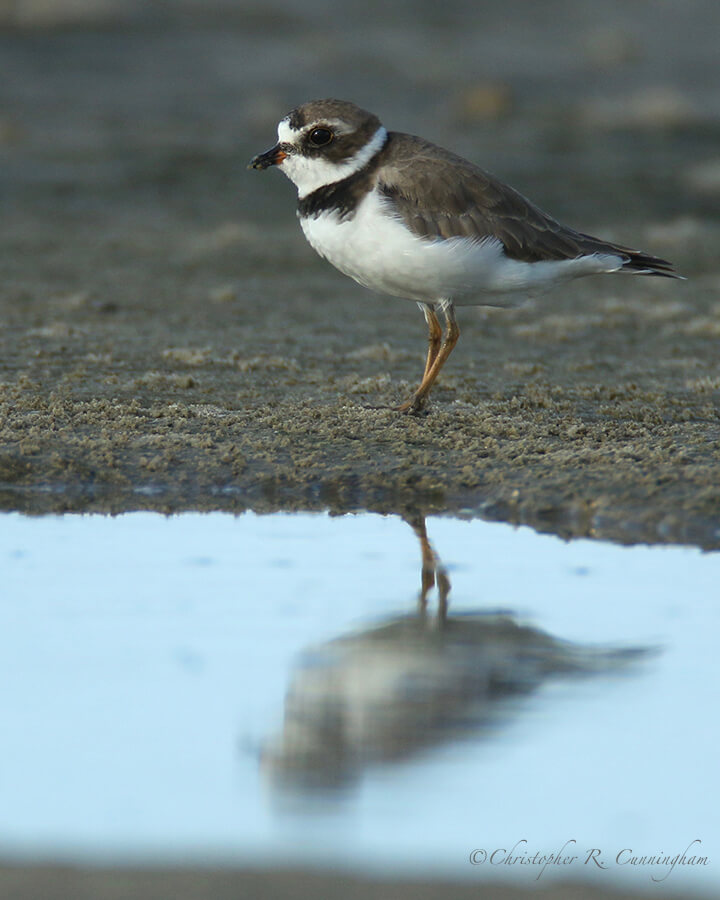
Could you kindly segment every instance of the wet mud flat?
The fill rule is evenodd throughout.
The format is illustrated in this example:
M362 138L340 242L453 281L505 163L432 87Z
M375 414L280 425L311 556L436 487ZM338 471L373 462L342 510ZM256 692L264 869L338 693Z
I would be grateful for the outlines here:
M482 31L463 44L467 23L461 15L439 23L419 15L408 41L391 28L382 50L371 50L379 24L368 22L336 37L355 60L328 85L326 68L300 53L313 34L319 7L288 4L287 15L271 22L240 15L225 20L176 18L163 30L141 16L88 30L44 24L0 30L8 75L1 88L4 215L0 224L0 506L30 512L216 509L442 512L523 522L568 536L591 535L623 541L673 541L720 547L720 308L718 138L720 102L705 25L691 45L673 40L672 22L638 35L618 5L616 31L600 40L589 7L561 30L534 23L546 65L525 65L526 37L504 28L501 8L488 8ZM276 172L246 172L249 157L272 143L276 119L296 102L331 91L377 108L390 126L420 132L475 159L573 226L668 257L689 280L617 277L577 281L521 309L495 312L460 309L461 338L422 416L412 417L375 407L402 402L419 380L425 353L425 325L414 304L368 294L315 257L296 227L292 187ZM453 42L455 56L437 52L431 79L410 64L439 37ZM476 66L475 80L458 87L454 73L484 45L493 67ZM294 84L287 69L302 58L302 86ZM563 56L571 29L580 56ZM697 4L709 23L718 17L716 6ZM493 28L503 35L505 53L493 50Z
M717 368L720 310L714 302L713 275L686 283L652 279L607 279L570 285L563 293L518 310L490 312L460 310L461 340L422 416L405 416L380 406L402 401L421 371L425 343L422 318L412 304L366 296L295 247L298 262L280 274L251 270L248 284L230 278L239 261L228 249L214 250L202 265L152 265L134 274L131 290L107 257L118 252L111 239L86 233L69 254L65 239L55 250L69 269L83 253L113 286L96 286L87 271L72 272L64 291L20 289L5 302L0 438L0 495L4 507L32 512L215 509L443 512L520 521L568 535L592 535L630 541L682 541L709 547L720 545L720 375ZM245 232L224 226L209 239L222 242L227 231L242 248ZM136 251L159 257L171 246Z
M472 899L522 900L529 897L548 900L632 900L644 896L638 892L609 891L599 887L569 884L528 890L501 885L460 884L456 882L405 880L380 881L334 873L290 870L286 871L189 869L141 869L137 870L96 868L84 870L50 866L31 869L19 867L0 867L0 884L14 900L43 896L47 900L62 900L66 898L131 896L146 900L171 896L183 900L193 900L210 896L222 899L243 896L284 900L298 900L310 896L359 900L388 896L418 900L432 900L443 893L459 900ZM670 900L683 895L665 892L663 896ZM655 896L649 892L645 896Z

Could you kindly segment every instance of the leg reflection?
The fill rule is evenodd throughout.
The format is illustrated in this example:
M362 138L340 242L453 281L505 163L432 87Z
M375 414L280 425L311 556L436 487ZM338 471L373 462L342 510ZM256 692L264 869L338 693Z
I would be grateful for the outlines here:
M419 540L421 549L422 566L421 571L421 588L418 600L418 611L424 617L427 613L429 592L436 586L438 591L438 608L437 619L439 624L445 624L447 618L448 598L451 588L451 584L446 570L428 538L424 516L420 514L406 518Z

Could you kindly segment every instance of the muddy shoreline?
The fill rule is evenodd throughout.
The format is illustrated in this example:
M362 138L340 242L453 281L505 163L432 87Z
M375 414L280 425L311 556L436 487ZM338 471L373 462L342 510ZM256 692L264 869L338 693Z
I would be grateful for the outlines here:
M700 331L720 325L709 307L705 315L669 296L663 310L650 295L628 309L628 301L606 299L595 287L591 316L537 308L498 314L463 329L462 342L426 413L415 418L371 406L398 401L422 363L421 323L411 322L399 341L355 345L355 328L329 333L340 351L314 340L315 321L276 352L266 336L268 350L241 357L224 330L234 315L230 306L217 306L200 342L187 341L194 325L141 335L142 317L94 310L88 299L48 327L19 328L13 340L18 356L33 363L3 385L0 463L0 501L4 508L33 513L71 511L121 512L135 509L256 511L317 510L466 515L523 523L566 536L593 536L626 542L681 542L712 548L720 544L720 424L713 344ZM479 344L486 350L481 362L472 360ZM135 359L128 361L122 347L131 347Z
M359 900L390 896L403 900L433 900L438 896L450 896L457 900L472 899L523 900L527 898L562 900L635 900L655 896L653 892L619 891L607 890L600 886L567 884L528 889L517 886L408 879L380 880L365 876L291 869L275 871L256 869L161 868L115 869L96 867L89 869L53 866L29 867L0 865L0 887L6 897L19 900L41 896L46 900L130 896L145 900L163 900L170 896L179 900L213 897L218 899L244 897L297 900L310 896ZM683 895L673 892L663 894L670 900Z
M371 21L342 37L363 65L344 69L329 86L319 60L307 61L301 85L293 86L280 62L297 56L317 24L312 3L276 29L241 16L198 28L180 15L162 31L138 12L110 28L41 27L0 30L9 73L1 89L0 147L5 214L0 225L0 508L30 512L161 510L319 510L478 516L521 523L567 536L720 546L720 372L718 368L720 195L715 168L720 102L707 28L698 26L694 48L676 44L670 20L636 47L635 26L617 5L616 44L598 42L591 9L583 7L568 28L581 49L562 57L571 35L536 23L548 65L531 74L523 70L524 37L504 29L504 12L490 7L479 42L503 34L507 53L462 89L448 81L462 58L475 59L477 44L462 44L462 20L442 25L458 39L457 58L437 55L434 81L405 66L438 29L419 16L410 45L395 37L383 48L404 72L388 83L370 49ZM272 140L275 121L294 101L329 91L377 107L392 127L425 133L482 163L568 223L672 259L689 281L619 277L580 281L525 308L499 312L460 310L461 339L433 394L427 414L414 418L371 407L401 402L419 379L425 352L424 323L414 304L377 297L348 281L314 256L295 225L292 187L277 173L246 172L247 159ZM264 53L279 61L271 75L255 65ZM699 4L708 22L718 19L717 6Z

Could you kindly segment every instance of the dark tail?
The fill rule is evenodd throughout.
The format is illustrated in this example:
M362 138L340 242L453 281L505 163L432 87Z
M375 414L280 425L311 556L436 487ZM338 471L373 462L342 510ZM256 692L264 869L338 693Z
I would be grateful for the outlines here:
M617 250L628 259L623 263L622 270L635 274L650 275L666 277L685 280L684 276L675 273L673 264L667 260L638 251L623 247L617 246Z
M575 245L585 253L610 253L619 255L624 259L620 270L631 274L652 275L685 280L685 277L675 272L673 263L667 260L625 246L600 239L587 234L576 232Z

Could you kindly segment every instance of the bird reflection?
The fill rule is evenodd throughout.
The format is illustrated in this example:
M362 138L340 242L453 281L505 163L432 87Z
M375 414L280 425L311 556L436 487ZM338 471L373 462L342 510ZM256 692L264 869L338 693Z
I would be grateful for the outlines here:
M513 612L485 610L448 615L448 597L451 587L447 572L428 539L423 517L406 518L419 539L422 564L417 610L308 649L297 664L286 696L282 733L262 751L262 765L275 787L282 789L325 790L351 785L370 764L407 759L425 748L468 736L479 737L494 735L503 723L521 714L528 706L519 702L553 676L577 677L616 671L648 651L638 648L621 649L581 645L562 640L523 622ZM429 615L429 593L437 587L437 614Z

